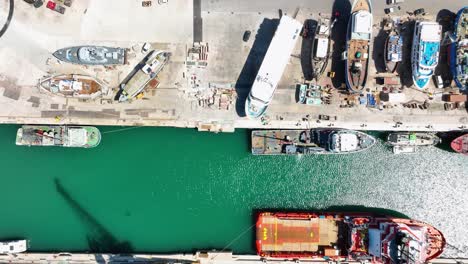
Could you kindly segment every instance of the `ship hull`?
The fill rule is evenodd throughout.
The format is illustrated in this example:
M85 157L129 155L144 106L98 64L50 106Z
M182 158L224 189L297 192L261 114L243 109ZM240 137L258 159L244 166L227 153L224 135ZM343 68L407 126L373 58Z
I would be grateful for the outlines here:
M89 148L93 148L100 144L101 138L101 133L96 127L86 126L71 126L39 125L25 125L18 129L16 139L16 145L21 146L45 146L66 147Z
M468 155L468 134L466 134L454 139L451 143L451 148L456 152L461 154Z
M445 239L442 233L432 226L421 221L367 213L319 212L262 212L257 215L256 226L256 244L257 254L265 258L300 259L310 259L318 261L367 261L373 263L393 263L403 261L408 259L391 259L397 254L393 250L394 245L386 239L406 232L410 234L418 233L422 230L426 234L415 237L423 248L425 255L413 260L411 256L403 256L412 260L416 263L423 263L440 256L446 243Z
M442 141L437 135L432 133L416 132L397 132L393 133L390 133L387 138L387 141L390 146L415 146L419 147L428 146L433 146L438 144ZM405 139L407 140L398 140L400 139Z
M252 131L251 138L252 148L251 150L253 155L320 155L343 154L348 154L360 152L371 148L376 142L375 138L362 132L350 130L338 129L312 129L310 130L260 130ZM345 149L335 148L333 144L333 139L339 136L340 138L345 134L344 138L356 141L356 145L351 149Z
M396 70L399 64L399 63L397 60L396 62L388 59L388 57L389 49L391 45L390 43L391 37L396 36L397 36L397 34L393 32L391 33L390 33L386 40L384 51L385 57L384 55L384 60L386 67L387 72L394 73ZM399 48L401 53L401 47L398 47L398 50Z
M457 86L460 90L464 91L468 89L468 83L465 79L464 83L459 73L457 67L463 67L463 65L459 65L459 63L464 63L458 60L458 54L464 54L463 50L468 50L466 46L460 44L463 40L461 35L460 37L458 32L463 32L461 21L464 21L468 16L468 7L464 7L458 12L455 20L453 37L455 41L449 45L449 63L451 72L454 80Z
M366 11L370 13L371 20L370 24L372 24L372 6L370 0L354 0L351 11L351 18L349 19L347 33L347 49L346 53L347 55L345 67L346 72L345 77L346 85L351 92L359 93L364 89L367 82L369 65L369 57L372 47L371 43L372 35L372 29L370 30L368 39L353 39L353 15L360 11ZM357 56L358 53L363 55ZM359 67L355 65L359 63Z
M90 99L95 99L102 95L108 89L105 85L95 78L88 76L76 74L65 74L63 75L58 75L45 78L39 81L39 89L50 94L69 98Z
M100 65L121 65L125 64L126 58L126 50L122 48L117 48L101 46L76 46L72 47L60 49L53 53L54 57L62 61L69 63L83 65L89 65L93 66Z
M328 30L327 34L320 34L319 30L323 22L319 21L315 35L315 38L313 42L312 49L311 59L312 69L312 78L319 81L326 69L328 64L330 54L331 46L331 32L332 20L324 20L327 22ZM326 52L326 56L322 58L316 56L316 50L318 47L318 43L322 39L327 39L328 43L327 44Z

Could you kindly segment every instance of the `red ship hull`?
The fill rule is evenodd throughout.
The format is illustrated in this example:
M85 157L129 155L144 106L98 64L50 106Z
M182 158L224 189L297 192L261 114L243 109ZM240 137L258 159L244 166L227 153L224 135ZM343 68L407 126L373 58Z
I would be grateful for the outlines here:
M421 242L427 246L420 249L424 251L415 263L423 263L439 256L442 252L445 245L445 239L440 231L425 223L415 220L389 217L385 216L376 216L371 213L357 213L353 214L333 213L316 213L312 212L296 213L284 213L280 212L274 213L265 212L259 214L256 223L256 246L258 255L265 257L291 259L339 260L365 260L374 263L396 263L392 258L396 252L390 252L394 246L393 242L396 236L403 234L420 239L411 245ZM410 247L410 241L404 246Z
M451 148L455 151L462 154L467 155L468 155L468 134L466 134L454 139L451 143Z

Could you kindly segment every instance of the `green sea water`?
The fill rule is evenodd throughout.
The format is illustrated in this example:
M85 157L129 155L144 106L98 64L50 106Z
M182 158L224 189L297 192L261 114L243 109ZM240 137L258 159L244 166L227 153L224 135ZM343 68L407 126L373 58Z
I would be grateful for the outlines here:
M231 134L201 133L191 129L159 128L137 128L118 131L118 127L102 127L103 135L101 145L93 149L18 147L14 143L17 126L5 125L0 127L1 198L0 239L27 238L33 251L148 252L160 253L173 252L192 252L198 249L228 249L238 253L254 253L254 211L265 209L305 209L309 210L355 206L390 209L404 215L431 223L444 232L449 244L448 251L451 256L466 254L467 220L468 158L442 149L432 147L414 155L393 155L383 144L382 140L371 150L357 154L300 157L252 156L249 149L249 130L239 130Z

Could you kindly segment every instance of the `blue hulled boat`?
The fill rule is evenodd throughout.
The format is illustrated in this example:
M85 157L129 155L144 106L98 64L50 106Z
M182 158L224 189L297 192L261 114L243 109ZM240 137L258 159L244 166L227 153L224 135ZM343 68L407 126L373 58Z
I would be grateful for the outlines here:
M467 6L458 11L455 23L453 36L454 42L450 44L449 49L449 59L451 72L454 80L457 86L462 90L467 90L468 86L468 6Z

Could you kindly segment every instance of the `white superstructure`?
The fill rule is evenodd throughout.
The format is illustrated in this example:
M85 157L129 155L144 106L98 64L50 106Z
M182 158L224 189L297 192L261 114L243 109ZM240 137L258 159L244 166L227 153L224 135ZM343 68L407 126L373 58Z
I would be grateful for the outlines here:
M15 241L10 241L0 242L0 254L12 254L19 253L27 251L27 241L25 240L13 240Z
M282 16L280 22L259 70L253 84L245 105L246 115L250 118L259 118L265 111L272 98L277 85L281 78L292 52L299 37L300 32L302 28L302 23L288 16Z

